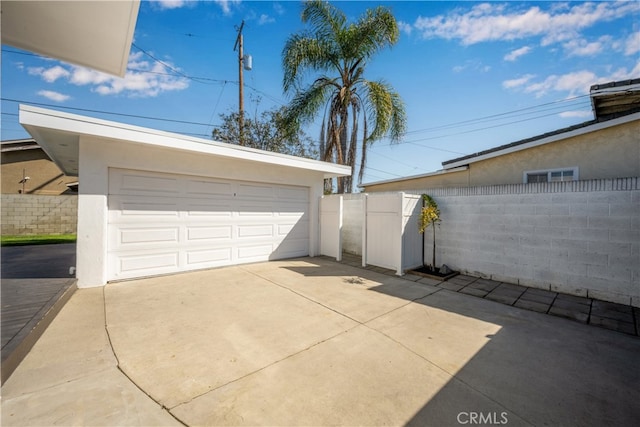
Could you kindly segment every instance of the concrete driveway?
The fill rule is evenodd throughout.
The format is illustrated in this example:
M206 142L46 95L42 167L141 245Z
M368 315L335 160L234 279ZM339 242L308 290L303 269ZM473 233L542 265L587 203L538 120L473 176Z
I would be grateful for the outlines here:
M302 259L240 266L111 284L104 288L78 290L2 389L2 425L265 425L543 425L634 425L640 417L639 386L640 339L630 336L453 292L317 258Z

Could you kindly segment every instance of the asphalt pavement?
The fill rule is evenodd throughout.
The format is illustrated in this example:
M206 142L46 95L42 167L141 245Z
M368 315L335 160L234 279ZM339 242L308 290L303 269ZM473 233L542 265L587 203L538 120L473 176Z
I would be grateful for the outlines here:
M9 246L1 248L1 252L0 277L8 279L31 278L66 278L75 277L75 274L70 274L69 268L76 265L76 243L66 243L64 244L32 245L22 246Z

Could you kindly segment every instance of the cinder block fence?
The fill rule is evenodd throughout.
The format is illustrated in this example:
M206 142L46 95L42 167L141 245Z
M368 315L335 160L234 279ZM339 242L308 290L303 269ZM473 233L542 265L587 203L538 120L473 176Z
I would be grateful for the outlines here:
M62 195L58 196L18 194L2 194L1 199L1 231L3 235L30 235L53 234L67 234L76 233L77 227L77 195Z
M440 189L426 189L413 194L427 193L434 198L440 206L442 221L436 231L437 265L445 264L461 272L502 281L616 302L640 307L640 180L636 178ZM343 222L342 235L350 241L344 247L358 243L348 237L358 233L346 227L362 227L366 212L366 196L360 195L364 201L364 210ZM430 232L425 235L425 260L431 260L432 236ZM376 229L369 228L362 231L367 237L379 233ZM417 224L404 227L405 233L417 228ZM406 214L399 214L398 221L406 221ZM351 252L362 253L361 247Z

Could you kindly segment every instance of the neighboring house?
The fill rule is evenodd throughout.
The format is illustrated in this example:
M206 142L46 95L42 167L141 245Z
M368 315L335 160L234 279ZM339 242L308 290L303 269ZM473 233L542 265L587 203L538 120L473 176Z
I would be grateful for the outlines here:
M37 143L34 139L21 139L15 140L2 141L0 145L1 149L1 194L25 194L48 195L73 194L78 190L77 177L71 177L64 174Z
M590 92L591 101L595 119L576 125L473 154L443 162L443 169L432 173L369 183L361 185L366 192L420 190L430 188L470 187L491 185L633 177L640 177L640 78L592 86Z

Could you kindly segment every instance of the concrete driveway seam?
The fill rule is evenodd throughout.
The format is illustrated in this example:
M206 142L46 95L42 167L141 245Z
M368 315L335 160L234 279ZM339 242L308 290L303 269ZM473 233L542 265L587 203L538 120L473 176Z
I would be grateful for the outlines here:
M276 282L255 272L241 267L241 269L257 277L295 294L358 323L359 324L348 330L356 328L361 325L372 331L381 335L404 348L408 351L435 367L453 380L474 391L508 411L530 426L535 425L512 409L507 407L490 396L460 378L435 362L427 358L385 333L367 324L415 303L420 300L424 300L441 291L448 292L454 294L455 292L440 288L427 295L414 298L403 304L366 321L360 321L351 317L308 296L294 290L282 284ZM243 376L202 394L205 395L209 393L241 380L290 358L303 353L318 345L331 340L338 336L348 332L347 330L328 338L294 354L288 356ZM188 403L201 396L196 396L188 401L175 406L170 409L174 409L178 406ZM407 280L407 282L416 283L410 280Z
M187 400L179 403L169 408L163 405L167 410L171 411L181 406L186 405L197 399L210 393L216 392L218 390L243 380L282 362L297 356L310 350L341 335L343 335L356 328L364 325L360 324L357 324L330 337L324 339L305 348L294 353L290 354L283 358L270 363L257 369L218 386L207 391L194 396ZM171 415L177 419L175 415Z
M119 373L122 375L132 384L159 407L178 422L186 427L188 427L188 425L178 418L165 406L148 393L121 368L119 357L114 348L108 326L108 318L107 314L105 286L102 288L104 317L105 322L104 327L106 336L112 353L116 361L116 367Z
M259 274L255 272L239 266L241 270L253 275L270 283L276 286L291 292L296 295L316 304L333 312L349 319L362 325L389 314L406 306L414 302L425 298L444 289L442 288L437 288L431 293L407 300L407 302L386 312L380 314L365 321L360 321L317 300L286 286ZM417 282L399 277L398 279L407 281L413 284Z
M356 323L353 327L349 328L315 343L294 353L292 353L281 359L272 362L253 371L249 372L244 375L199 394L195 395L188 399L170 407L161 404L145 392L151 399L162 407L168 409L170 412L179 407L190 403L196 399L243 380L282 362L297 356L312 349L341 335L345 334L359 326L363 326L377 333L381 332L365 324L386 315L387 315L406 306L426 297L426 296L417 297L405 303L386 312L367 320L366 322L360 321L350 316L320 302L289 287L241 266L237 267L250 274L289 292L294 294L350 320ZM451 374L443 370L447 375L452 376ZM442 289L437 289L434 293L438 292ZM380 334L386 337L391 338L384 334ZM176 415L172 414L173 417L177 419ZM416 353L410 350L414 354Z
M278 287L286 290L294 294L314 303L335 313L348 319L361 324L361 322L339 311L305 295L294 290L288 287L278 283L268 278L240 266L240 269L246 272L270 283Z

